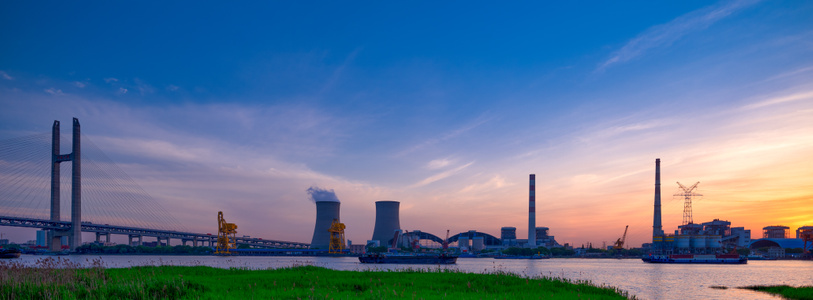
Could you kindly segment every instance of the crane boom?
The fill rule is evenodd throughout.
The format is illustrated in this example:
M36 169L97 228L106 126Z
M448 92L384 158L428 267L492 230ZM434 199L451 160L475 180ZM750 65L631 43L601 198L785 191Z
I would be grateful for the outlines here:
M616 241L614 247L613 245L613 249L623 249L624 243L625 245L625 240L628 230L628 226L629 228L628 224L625 228L625 230L623 236Z

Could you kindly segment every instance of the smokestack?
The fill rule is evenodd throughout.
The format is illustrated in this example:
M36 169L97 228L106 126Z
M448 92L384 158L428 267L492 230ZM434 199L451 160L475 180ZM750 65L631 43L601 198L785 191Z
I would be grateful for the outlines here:
M375 225L372 240L378 240L382 246L389 246L396 230L400 230L399 210L400 202L396 201L375 201L376 209L376 214Z
M535 204L535 174L530 174L529 191L529 215L528 238L528 245L532 248L536 246L536 227Z
M334 201L316 201L316 222L310 248L313 249L328 249L330 242L330 234L328 231L332 224L334 219L340 221L340 202Z
M655 237L661 237L665 234L662 229L661 206L661 194L660 171L660 160L659 157L656 161L655 186L654 203L653 229L653 242L656 240Z

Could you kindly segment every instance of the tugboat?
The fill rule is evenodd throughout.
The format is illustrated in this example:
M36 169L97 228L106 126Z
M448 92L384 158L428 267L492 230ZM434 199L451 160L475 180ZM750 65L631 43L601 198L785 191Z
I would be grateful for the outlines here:
M374 253L358 257L361 264L362 263L391 264L455 264L458 257L459 256L447 254L410 254L388 253Z
M674 254L670 255L650 255L641 259L648 263L666 263L689 264L747 264L748 258L740 256L739 254L713 254L709 255L693 254Z
M0 248L0 259L3 259L18 258L21 256L21 252L19 249L15 248Z

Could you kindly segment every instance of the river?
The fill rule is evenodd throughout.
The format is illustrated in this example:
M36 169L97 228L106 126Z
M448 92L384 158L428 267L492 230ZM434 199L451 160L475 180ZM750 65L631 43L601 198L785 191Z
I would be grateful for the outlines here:
M473 273L510 272L531 277L546 276L588 281L594 284L618 287L641 299L778 299L770 294L735 288L753 285L772 285L813 286L813 261L750 261L744 265L691 265L649 264L637 259L585 259L507 260L496 260L489 258L459 258L456 265L439 266L415 265L382 265L360 264L356 257L244 257L188 256L75 255L58 256L87 267L100 258L104 266L111 268L150 265L209 266L223 268L267 269L303 265L311 265L340 270L395 270L408 268L435 269L451 269ZM24 255L15 261L34 266L37 261L47 256ZM712 288L712 286L725 287L729 289Z

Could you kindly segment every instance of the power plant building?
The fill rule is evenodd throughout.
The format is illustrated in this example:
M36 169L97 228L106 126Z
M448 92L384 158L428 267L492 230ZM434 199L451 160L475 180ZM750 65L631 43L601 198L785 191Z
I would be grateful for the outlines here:
M778 226L767 226L763 228L763 238L770 238L783 239L788 238L788 231L790 228L786 226L780 226L782 225Z
M661 222L661 197L660 168L660 159L656 159L655 193L654 198L653 231L653 237L651 248L657 252L670 253L714 253L722 251L723 248L746 247L751 243L750 234L751 232L743 227L731 227L731 222L718 219L712 221L699 224L688 222L678 227L673 234L665 234Z

